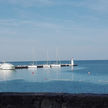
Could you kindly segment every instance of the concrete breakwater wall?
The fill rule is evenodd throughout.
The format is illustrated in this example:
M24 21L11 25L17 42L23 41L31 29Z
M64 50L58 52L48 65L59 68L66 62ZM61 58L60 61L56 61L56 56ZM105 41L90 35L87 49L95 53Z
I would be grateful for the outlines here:
M0 108L108 108L108 95L104 95L88 94L71 94L55 93L0 93Z

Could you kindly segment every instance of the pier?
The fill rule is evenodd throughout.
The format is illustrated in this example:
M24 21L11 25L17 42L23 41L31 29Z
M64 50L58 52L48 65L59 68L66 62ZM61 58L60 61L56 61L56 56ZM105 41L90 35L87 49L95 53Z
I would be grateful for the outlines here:
M28 69L29 67L29 65L19 65L14 67L16 68L14 69ZM74 66L79 66L77 64L71 65L73 64L60 64L61 67ZM39 68L44 68L44 65L36 65L38 69ZM50 63L50 68L52 68L51 65Z
M74 59L72 57L71 62L70 64L48 64L36 65L32 64L34 65L21 65L15 66L15 69L21 69L34 68L57 68L71 66L79 66L76 64L74 64Z
M58 68L62 67L73 66L71 67L76 66L78 65L76 64L74 64L74 59L72 58L70 62L70 64L62 64L58 63L60 64L56 63L46 64L34 65L36 64L28 65L16 65L16 66L9 63L4 63L0 65L0 69L4 70L8 70L21 69L34 68Z

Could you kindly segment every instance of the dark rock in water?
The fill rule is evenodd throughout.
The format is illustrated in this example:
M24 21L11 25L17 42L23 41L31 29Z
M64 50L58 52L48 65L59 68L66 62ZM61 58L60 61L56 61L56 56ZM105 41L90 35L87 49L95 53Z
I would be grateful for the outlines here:
M108 94L106 95L102 94L104 95L92 94L71 94L55 93L0 93L0 108L108 108Z

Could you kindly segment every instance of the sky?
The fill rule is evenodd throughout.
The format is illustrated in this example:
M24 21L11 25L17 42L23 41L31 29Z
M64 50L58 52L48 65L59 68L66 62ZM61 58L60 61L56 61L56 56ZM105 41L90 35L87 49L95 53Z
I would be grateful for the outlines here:
M35 60L53 60L57 59L64 60L68 60L72 58L73 57L77 60L100 60L104 59L104 60L108 59L108 49L107 51L108 43L108 0L0 0L0 61L12 61Z

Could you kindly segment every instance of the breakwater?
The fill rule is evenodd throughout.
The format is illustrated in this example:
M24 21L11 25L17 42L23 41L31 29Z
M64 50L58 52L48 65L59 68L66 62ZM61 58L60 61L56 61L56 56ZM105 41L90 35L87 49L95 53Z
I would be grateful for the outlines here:
M26 69L30 67L27 65L17 65L16 67L15 65L15 69ZM60 67L64 67L71 66L73 65L69 64L60 64ZM44 68L44 65L34 65L38 68ZM76 64L74 65L73 66L79 66ZM50 67L51 69L51 65L49 65ZM32 65L31 64L31 66L32 66Z
M107 95L103 94L104 95L100 94L99 95L97 94L72 94L56 93L0 93L0 108L108 108L108 93Z

